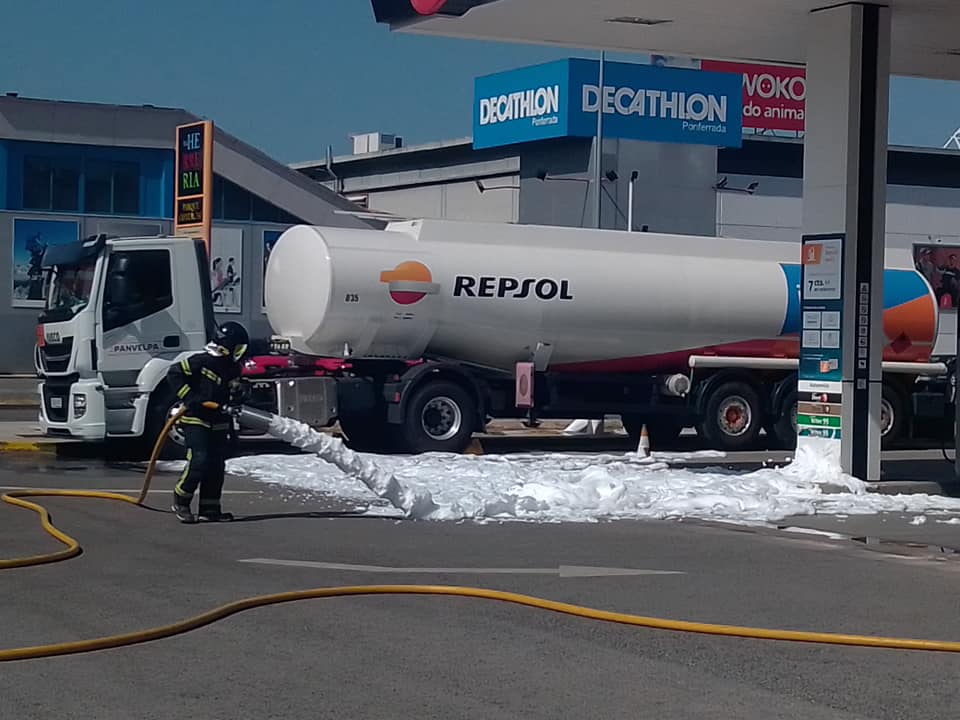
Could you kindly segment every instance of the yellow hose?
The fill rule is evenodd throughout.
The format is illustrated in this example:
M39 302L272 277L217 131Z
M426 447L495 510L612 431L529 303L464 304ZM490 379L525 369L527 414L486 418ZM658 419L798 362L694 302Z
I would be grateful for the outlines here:
M42 658L124 647L170 637L191 631L249 609L309 599L365 595L422 595L466 597L501 601L593 620L664 630L755 639L922 651L960 652L960 642L898 638L770 629L712 624L650 617L606 611L509 592L482 588L426 585L364 585L319 588L257 596L236 601L173 624L129 633L85 640L0 650L0 662ZM9 492L0 497L4 502L38 512L45 531L68 548L55 553L0 561L0 569L22 567L65 560L82 552L78 542L53 526L46 510L38 504L23 500L22 497L74 497L116 500L142 506L157 459L168 434L179 415L174 415L166 424L156 442L139 498L116 493L91 491L38 489Z

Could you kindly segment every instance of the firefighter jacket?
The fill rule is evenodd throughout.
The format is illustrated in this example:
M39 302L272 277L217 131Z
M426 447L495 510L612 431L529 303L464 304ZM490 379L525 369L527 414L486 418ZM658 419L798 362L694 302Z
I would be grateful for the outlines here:
M172 366L168 371L167 380L173 392L186 406L186 411L180 421L184 423L212 427L214 423L221 424L229 419L222 409L231 400L231 392L239 386L242 367L229 356L200 352L186 358ZM202 407L205 402L217 403L220 409L215 410Z

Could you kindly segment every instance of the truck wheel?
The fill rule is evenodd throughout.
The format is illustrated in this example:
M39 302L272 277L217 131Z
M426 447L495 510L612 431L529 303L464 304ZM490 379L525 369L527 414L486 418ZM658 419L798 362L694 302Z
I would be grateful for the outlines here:
M729 381L720 384L709 396L705 404L704 414L697 427L699 433L707 442L710 449L730 451L740 451L750 449L756 444L763 422L762 404L756 391L747 383L740 381Z
M887 449L892 448L902 441L905 427L907 420L905 415L904 404L900 392L885 382L882 386L881 407L881 449Z
M783 401L775 411L777 415L775 420L768 430L777 449L795 449L797 441L797 394L794 390L786 395Z
M469 393L455 383L441 380L427 383L415 391L408 403L402 433L406 449L414 453L431 452L461 452L468 447L474 432L476 420L476 405Z

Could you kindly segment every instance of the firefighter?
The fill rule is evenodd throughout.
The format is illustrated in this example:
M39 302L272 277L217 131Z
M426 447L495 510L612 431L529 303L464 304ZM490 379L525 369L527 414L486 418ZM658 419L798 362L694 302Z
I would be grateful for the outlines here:
M167 379L173 391L187 408L178 423L187 447L187 464L175 488L173 510L184 523L227 521L234 519L231 513L222 512L221 499L228 445L233 426L233 419L226 410L226 406L241 384L242 359L248 347L249 337L243 326L235 322L226 322L218 327L214 337L204 350L184 359L170 368ZM194 515L191 510L192 497L199 487L198 513Z

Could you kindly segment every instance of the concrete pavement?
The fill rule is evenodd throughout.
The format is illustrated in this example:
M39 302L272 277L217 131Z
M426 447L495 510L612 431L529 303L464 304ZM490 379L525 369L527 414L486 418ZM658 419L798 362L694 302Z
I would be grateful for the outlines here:
M174 717L394 718L401 717L565 718L612 717L884 719L952 717L960 713L960 694L953 679L960 667L957 655L776 643L627 628L486 601L427 597L374 597L305 602L247 612L186 635L137 647L79 656L4 664L0 716L27 720L58 715L110 719ZM354 516L334 498L287 492L241 479L228 480L226 501L243 521L219 525L181 526L169 515L106 501L46 499L57 526L81 540L85 554L64 563L0 573L5 590L0 612L3 648L75 639L160 625L248 595L327 585L391 582L474 584L620 611L721 623L960 640L960 619L956 612L956 560L905 559L855 542L691 523L631 522L567 525L416 523ZM140 471L75 461L6 456L0 459L0 484L136 490ZM250 557L398 567L463 568L594 566L670 570L683 574L596 577L428 572L397 577L348 570L241 563ZM0 505L0 557L55 550L31 513ZM173 478L162 475L150 502L163 511Z

